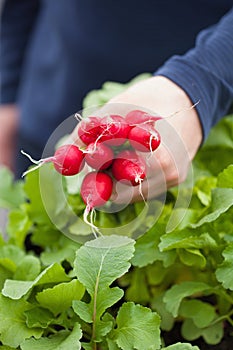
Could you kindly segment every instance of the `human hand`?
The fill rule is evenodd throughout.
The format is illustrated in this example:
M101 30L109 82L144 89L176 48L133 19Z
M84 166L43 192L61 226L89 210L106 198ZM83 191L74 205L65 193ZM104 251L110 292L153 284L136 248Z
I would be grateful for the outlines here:
M202 141L202 130L197 112L193 106L192 102L184 91L178 86L167 78L160 76L155 76L134 85L121 94L109 101L102 110L102 113L111 112L116 114L117 104L120 106L131 105L133 110L136 106L141 109L154 113L163 117L163 119L156 122L156 128L161 135L162 143L153 155L147 155L146 161L148 166L147 175L147 181L142 182L141 188L121 185L116 189L111 199L116 203L126 203L142 200L142 195L146 198L153 198L165 192L169 188L177 185L186 179L191 162L195 155ZM140 155L145 157L145 152Z
M5 105L0 105L0 118L1 122L0 133L0 166L5 166L14 171L14 160L15 148L16 138L18 126L18 110L16 106L12 104Z
M140 152L140 156L145 158L147 166L147 179L142 182L140 186L129 186L119 183L115 183L114 190L110 200L118 204L126 204L130 202L140 201L146 198L154 198L167 191L168 188L175 186L182 182L186 179L191 162L195 155L202 141L202 130L198 115L192 102L184 91L178 86L170 80L161 76L155 76L133 85L125 91L112 99L106 104L94 113L100 117L110 114L118 114L124 117L129 111L137 109L144 110L150 114L160 115L162 119L156 121L155 126L161 136L161 145L151 154L147 152ZM77 136L78 126L70 136L70 142L74 142L79 146L85 146Z

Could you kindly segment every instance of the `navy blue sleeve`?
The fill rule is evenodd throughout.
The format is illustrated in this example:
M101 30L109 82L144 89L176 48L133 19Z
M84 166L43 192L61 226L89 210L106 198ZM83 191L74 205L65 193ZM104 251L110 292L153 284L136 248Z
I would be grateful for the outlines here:
M194 103L199 102L196 107L203 130L203 139L206 138L212 126L225 115L228 113L233 102L233 8L217 24L200 32L197 37L195 47L182 56L173 56L161 67L155 72L155 75L161 75L167 77L181 87L187 94Z
M0 46L0 103L13 103L16 99L22 66L26 48L31 32L34 23L38 12L39 4L39 0L5 0L1 15Z

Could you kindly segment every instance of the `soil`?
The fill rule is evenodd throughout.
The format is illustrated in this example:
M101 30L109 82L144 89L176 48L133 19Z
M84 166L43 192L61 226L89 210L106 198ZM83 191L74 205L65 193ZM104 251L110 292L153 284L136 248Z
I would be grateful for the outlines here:
M187 342L198 346L200 350L233 350L233 327L228 325L225 328L225 332L224 336L222 340L219 344L215 345L211 345L206 343L204 339L200 338L196 340L191 342L186 340L182 338L180 330L180 326L178 323L171 331L167 332L162 332L162 336L164 339L166 346L179 342Z

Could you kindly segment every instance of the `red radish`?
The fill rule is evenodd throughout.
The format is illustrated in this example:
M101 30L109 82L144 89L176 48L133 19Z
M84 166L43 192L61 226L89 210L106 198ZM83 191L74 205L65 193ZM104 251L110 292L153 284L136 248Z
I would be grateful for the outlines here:
M98 142L94 142L89 144L86 149L85 152L86 153L85 158L86 163L92 167L94 169L99 170L103 170L109 168L112 163L114 156L112 149L103 143Z
M148 151L152 152L156 150L160 144L161 142L160 134L154 128L149 125L137 125L139 126L134 126L130 131L128 135L128 138L133 148L139 151L144 152L148 152Z
M81 187L80 193L82 198L84 202L87 206L88 208L88 212L92 209L103 205L108 201L112 193L113 183L111 177L107 174L103 172L98 172L94 171L89 173L84 177Z
M95 208L104 205L109 199L112 193L113 186L113 182L111 177L107 173L94 171L87 174L84 178L81 186L80 193L83 200L86 205L85 212L84 210L83 216L84 222L91 226L93 234L97 239L97 233L101 234L97 226L94 225ZM88 216L90 213L90 221L88 221Z
M133 110L128 113L125 118L126 122L132 127L139 124L147 124L154 125L154 124L157 120L162 119L160 116L154 116L144 111L138 110Z
M123 117L122 117L118 115L110 115L102 118L100 127L101 129L101 135L102 135L100 139L102 141L107 141L108 144L114 146L118 146L122 144L126 141L130 127Z
M63 175L67 176L71 176L77 174L83 169L84 165L84 154L77 146L73 145L63 145L56 150L54 155L52 158L53 163L56 170Z
M140 185L146 176L146 166L143 160L137 155L135 151L131 150L124 150L119 153L116 158L113 162L112 167L112 173L114 177L117 181L124 181L125 179L126 184L130 184L134 186Z
M78 135L82 142L87 145L93 142L95 142L101 131L100 130L100 118L93 116L91 116L85 119L82 119L78 126Z
M79 173L83 169L84 165L84 153L76 145L68 144L60 147L55 151L54 156L38 160L38 161L34 160L30 155L23 151L20 152L27 156L36 166L23 173L23 176L30 172L35 170L40 167L44 164L49 162L53 162L55 169L61 174L67 176L71 176Z

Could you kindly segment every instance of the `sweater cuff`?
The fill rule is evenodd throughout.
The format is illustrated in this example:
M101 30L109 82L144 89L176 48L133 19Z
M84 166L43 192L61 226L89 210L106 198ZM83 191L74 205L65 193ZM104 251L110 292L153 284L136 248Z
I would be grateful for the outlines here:
M198 103L195 107L199 117L202 128L203 136L203 141L206 139L212 126L227 112L227 108L229 108L229 93L226 93L226 86L219 80L216 81L216 76L210 71L207 72L205 68L200 64L187 60L183 57L179 56L174 56L153 74L156 75L164 76L172 81L184 90L189 97L193 104ZM226 111L223 111L220 105L225 105Z

